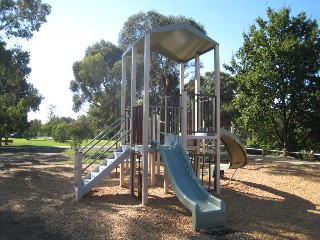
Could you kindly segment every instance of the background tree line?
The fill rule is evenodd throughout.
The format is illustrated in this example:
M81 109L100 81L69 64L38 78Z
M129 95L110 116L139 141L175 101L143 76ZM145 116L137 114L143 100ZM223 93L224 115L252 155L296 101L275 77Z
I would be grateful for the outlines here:
M290 16L290 8L285 7L277 11L267 8L267 20L258 17L247 33L243 33L244 42L229 63L223 66L229 73L221 72L221 109L222 125L227 128L235 123L237 132L246 142L247 146L256 146L279 149L286 148L290 151L302 149L319 149L320 133L318 135L320 107L320 83L319 79L320 61L320 51L319 30L317 20L307 18L305 13L301 12L296 16ZM118 116L121 80L120 61L122 52L146 31L153 28L182 21L189 22L205 33L204 27L193 20L183 17L165 16L152 11L145 13L139 13L128 18L119 34L119 45L116 46L109 42L101 41L89 47L83 60L75 62L73 67L75 80L71 81L70 89L74 92L74 109L78 110L84 102L89 103L89 116L102 120L104 124L114 120ZM151 104L159 102L162 96L177 93L178 85L178 65L166 58L154 53L152 57L150 98ZM213 72L209 72L201 77L203 94L214 94ZM188 76L191 80L187 87L188 91L193 91L193 76ZM142 64L138 66L138 79L142 80ZM138 82L138 94L142 92L142 81ZM189 63L187 69L193 64Z
M246 142L247 146L256 146L277 149L286 148L290 151L309 149L319 150L320 144L319 124L320 106L320 34L317 20L308 18L304 12L292 17L290 9L285 7L277 11L267 8L267 19L257 18L248 31L243 33L243 44L231 59L230 63L223 65L227 72L221 72L221 95L222 125L227 128L235 123L237 132ZM179 22L188 22L206 34L205 27L193 19L182 16L168 16L152 11L145 13L141 12L130 16L119 33L118 46L102 39L86 49L84 58L73 63L74 80L70 81L70 89L73 94L73 110L78 111L84 106L88 107L88 115L75 120L52 116L46 124L42 125L42 134L46 131L46 135L66 134L65 138L71 137L80 140L93 134L119 117L121 80L121 56L128 46L150 29ZM50 6L38 0L6 0L0 2L0 104L0 138L11 132L24 133L26 137L31 136L32 128L40 125L38 121L27 122L27 112L37 109L43 97L27 80L31 70L28 66L30 56L18 46L8 47L6 41L11 38L30 38L33 32L38 30L50 12ZM179 84L179 68L178 64L163 56L152 53L151 60L150 105L160 102L164 95L178 94ZM214 72L208 72L201 76L203 94L214 94ZM137 74L137 88L138 98L142 99L143 85L143 68L142 59L138 59ZM193 75L186 76L190 81L186 87L188 91L193 91ZM186 67L187 71L194 65L191 61ZM128 78L130 78L130 69L128 69ZM88 131L87 126L92 127Z

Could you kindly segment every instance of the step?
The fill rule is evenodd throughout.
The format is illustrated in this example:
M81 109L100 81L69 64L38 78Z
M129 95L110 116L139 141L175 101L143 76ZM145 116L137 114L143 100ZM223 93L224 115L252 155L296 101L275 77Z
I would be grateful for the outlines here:
M101 172L105 170L108 166L104 165L99 165L99 172Z
M83 186L84 186L91 182L92 179L91 178L89 179L85 178L84 180L83 178Z
M101 172L96 171L92 171L91 174L91 179L93 179L101 173Z

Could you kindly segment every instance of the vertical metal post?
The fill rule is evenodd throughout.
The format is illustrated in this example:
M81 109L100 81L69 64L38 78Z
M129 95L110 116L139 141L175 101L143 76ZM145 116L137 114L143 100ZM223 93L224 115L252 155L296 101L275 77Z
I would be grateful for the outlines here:
M142 190L142 205L146 205L148 201L148 146L149 124L149 88L150 66L150 33L145 34L144 45L144 83L143 106L143 125L145 130L143 132L143 169Z
M122 75L121 94L121 107L120 105L121 111L121 116L123 117L127 117L125 116L126 102L126 97L127 79L126 69L127 63L127 59L128 58L124 57L122 59ZM120 186L124 185L124 164L123 161L120 165ZM121 135L125 133L126 123L124 120L121 124L121 130L122 134ZM121 145L125 145L125 142L126 138L122 138L121 143Z
M160 129L161 131L160 127L161 115L159 114L157 114L157 137L156 135L157 139L157 142L160 143ZM160 155L158 151L157 152L156 156L157 160L157 175L160 175Z
M74 188L76 200L78 201L82 199L82 190L83 186L82 175L82 159L83 153L77 151L75 154L75 159L74 176Z
M181 95L181 103L182 107L181 118L181 133L183 144L184 149L187 151L187 91L183 91Z
M180 93L181 95L183 90L184 92L184 63L181 62L180 65Z
M156 152L153 152L149 155L151 155L151 162L150 160L151 164L150 163L151 167L150 165L151 168L151 186L155 186L156 179L155 178L156 168L155 164Z
M135 167L136 163L136 155L134 151L131 151L130 158L130 192L133 197L134 195L134 185L135 173L136 165Z
M132 53L131 72L131 94L130 99L131 97L130 104L130 110L131 114L130 119L130 132L131 130L130 136L131 134L130 141L130 147L132 148L134 143L133 142L133 134L134 124L133 120L134 116L134 112L133 110L136 105L136 76L137 56L137 49L136 45L132 47ZM136 159L135 155L131 155L130 162L130 187L133 195L134 188L135 170L135 163Z
M200 94L200 59L199 54L196 54L195 59L195 116L194 122L195 120L195 132L197 132L200 124L199 123L199 103L198 94Z
M169 192L169 178L168 176L166 167L164 165L164 192L167 193Z
M215 185L215 190L217 194L220 194L220 153L221 139L220 118L220 71L219 50L219 46L218 43L215 47L214 54L214 59L215 79L215 85L216 105L216 148L215 146L216 152L216 161L215 174L216 178Z

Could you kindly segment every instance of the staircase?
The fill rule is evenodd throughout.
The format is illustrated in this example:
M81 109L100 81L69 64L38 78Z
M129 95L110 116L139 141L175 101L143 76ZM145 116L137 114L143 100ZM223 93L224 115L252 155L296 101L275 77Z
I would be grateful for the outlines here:
M130 157L130 147L125 145L122 145L112 153L103 161L90 172L83 178L83 185L82 194L83 196L89 192L93 187L100 183L100 182L103 178L111 173L121 162Z
M81 200L90 190L101 182L101 180L111 173L121 162L130 157L131 150L130 146L125 145L126 139L130 132L130 130L126 129L126 122L129 118L129 114L128 116L122 116L100 133L90 142L76 153L75 161L74 182L74 187L76 198L77 200ZM89 169L98 160L102 158L105 154L112 152L99 164L89 171ZM101 141L106 139L110 134L116 132L116 133L102 145L98 146ZM83 160L84 156L88 156L87 157ZM87 174L83 177L84 172ZM113 153L111 149L115 149Z

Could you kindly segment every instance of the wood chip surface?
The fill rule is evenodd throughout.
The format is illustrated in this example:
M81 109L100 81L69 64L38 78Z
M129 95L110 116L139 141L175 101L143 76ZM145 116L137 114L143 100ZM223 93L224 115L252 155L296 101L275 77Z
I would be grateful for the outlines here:
M181 239L319 239L320 233L320 162L313 163L294 160L283 160L251 156L248 165L238 170L230 184L226 185L234 170L227 170L224 177L221 181L221 193L218 197L224 200L226 205L228 222L227 226L194 232L191 228L191 212L180 203L172 190L166 195L163 190L163 175L157 176L156 186L149 188L149 202L147 206L142 206L138 198L130 196L128 177L126 175L126 186L119 188L119 180L114 173L95 188L80 202L75 201L73 190L73 165L62 163L69 159L62 154L38 153L0 153L0 239Z

